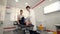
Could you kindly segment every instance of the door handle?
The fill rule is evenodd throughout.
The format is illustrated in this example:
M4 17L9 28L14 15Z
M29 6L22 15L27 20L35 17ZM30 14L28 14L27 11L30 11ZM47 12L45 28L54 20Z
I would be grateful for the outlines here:
M0 23L3 24L3 23L4 22Z
M3 24L2 20L0 23L1 24Z

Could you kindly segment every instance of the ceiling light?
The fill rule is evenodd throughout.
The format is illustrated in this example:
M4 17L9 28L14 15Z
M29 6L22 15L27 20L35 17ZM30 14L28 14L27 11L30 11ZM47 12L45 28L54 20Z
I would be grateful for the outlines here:
M14 0L17 2L18 2L18 0Z
M25 5L28 5L28 3L25 3Z

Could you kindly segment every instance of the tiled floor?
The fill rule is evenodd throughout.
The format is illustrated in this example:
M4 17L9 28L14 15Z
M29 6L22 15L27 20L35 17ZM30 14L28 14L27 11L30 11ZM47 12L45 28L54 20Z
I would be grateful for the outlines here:
M12 31L6 31L2 34L23 34L24 32L21 30L16 30ZM25 33L27 34L28 34L30 33Z
M21 30L16 30L12 31L6 31L2 34L23 34L24 32ZM47 34L44 32L40 33L43 34ZM25 33L27 34L29 34L29 32Z

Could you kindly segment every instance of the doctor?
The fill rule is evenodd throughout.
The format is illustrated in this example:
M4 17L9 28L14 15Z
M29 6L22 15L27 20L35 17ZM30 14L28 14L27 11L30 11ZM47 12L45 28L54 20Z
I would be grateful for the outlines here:
M29 22L28 25L31 24L34 25L33 30L29 30L30 34L38 34L36 31L37 30L37 27L36 27L36 19L35 19L35 14L34 11L30 8L30 6L28 6L26 8L29 13L29 16L28 17L29 17L29 20L28 19ZM29 20L30 20L30 21Z

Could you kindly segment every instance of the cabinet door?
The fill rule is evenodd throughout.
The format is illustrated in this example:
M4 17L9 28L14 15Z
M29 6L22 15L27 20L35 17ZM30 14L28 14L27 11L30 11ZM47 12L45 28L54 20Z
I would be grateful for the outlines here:
M3 34L3 26L2 15L2 8L1 10L2 6L0 4L0 34Z
M0 21L0 34L3 34L3 23L4 22Z

